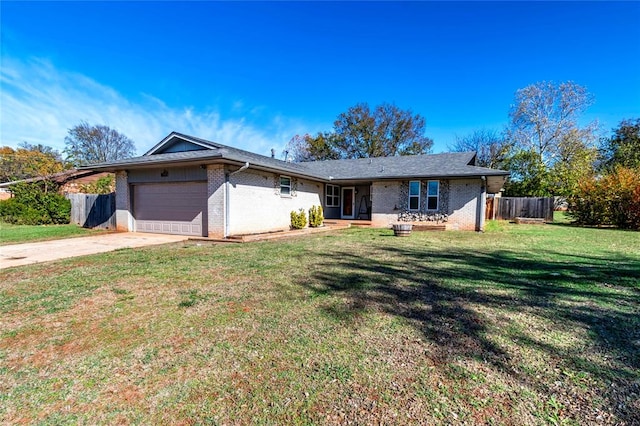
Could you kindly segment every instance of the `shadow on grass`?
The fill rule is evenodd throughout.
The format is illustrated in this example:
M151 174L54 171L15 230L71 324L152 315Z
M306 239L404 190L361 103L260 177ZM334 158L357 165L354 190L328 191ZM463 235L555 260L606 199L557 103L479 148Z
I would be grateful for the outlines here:
M520 327L509 327L508 320L500 334L523 347L534 348L562 369L586 372L605 383L615 383L615 394L603 395L611 410L623 421L633 424L640 421L640 415L631 404L618 404L637 393L640 365L639 345L640 339L640 263L637 259L612 254L610 259L595 258L548 252L532 254L501 250L479 252L468 250L437 251L422 247L377 247L371 252L358 254L358 249L320 254L320 262L332 266L299 280L299 284L318 294L334 294L347 298L347 302L327 309L328 313L340 319L347 319L369 309L376 309L408 320L437 348L434 357L441 362L463 358L471 358L483 362L548 395L553 393L547 378L524 373L502 348L488 338L489 321L470 306L477 305L500 312L525 312L553 323L554 330L570 332L577 327L586 329L590 340L584 346L605 354L612 362L599 362L577 349L567 349L533 335Z
M623 232L638 233L638 230L621 228L613 225L591 225L581 224L571 220L565 221L559 221L555 220L552 222L548 222L544 224L558 227L577 228L589 229L602 230Z

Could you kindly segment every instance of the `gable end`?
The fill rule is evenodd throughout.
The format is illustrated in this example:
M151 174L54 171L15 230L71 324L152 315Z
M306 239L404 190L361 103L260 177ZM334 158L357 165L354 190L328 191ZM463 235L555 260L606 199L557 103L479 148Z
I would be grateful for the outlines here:
M144 156L172 153L207 150L215 149L219 147L211 143L205 143L195 138L190 138L183 135L173 132L143 155Z
M152 153L155 154L161 154L181 152L194 151L205 150L210 148L177 138L174 138L171 142L164 146L160 149Z

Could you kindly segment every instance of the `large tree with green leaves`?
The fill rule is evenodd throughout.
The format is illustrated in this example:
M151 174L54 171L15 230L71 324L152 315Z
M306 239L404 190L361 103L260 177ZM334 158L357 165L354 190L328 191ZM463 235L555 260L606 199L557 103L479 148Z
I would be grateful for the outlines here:
M640 167L640 118L622 120L617 128L613 129L613 134L610 138L603 140L602 154L604 158L603 164L604 168L611 170L617 166L622 166L632 168L636 168Z
M434 142L425 135L426 120L418 114L413 114L412 110L403 110L393 104L384 103L371 110L367 103L359 103L338 116L334 124L333 131L319 133L315 136L308 135L295 137L290 141L288 149L295 161L306 161L332 159L346 159L420 154L429 153Z
M135 155L135 149L134 142L126 136L107 126L103 125L90 125L84 121L69 130L65 142L66 147L64 151L68 159L75 166L80 166L95 163L107 162L131 157Z
M587 167L592 170L594 166L592 161L588 161L595 146L597 123L593 122L582 128L578 123L579 118L593 102L593 97L584 87L569 81L564 83L542 82L533 84L517 91L510 113L510 125L507 132L507 140L514 148L511 166L512 175L506 188L509 195L551 195L567 192L569 187L559 188L563 180L557 178L557 172L561 168L560 163L575 160L581 162L579 167L570 166L572 170Z

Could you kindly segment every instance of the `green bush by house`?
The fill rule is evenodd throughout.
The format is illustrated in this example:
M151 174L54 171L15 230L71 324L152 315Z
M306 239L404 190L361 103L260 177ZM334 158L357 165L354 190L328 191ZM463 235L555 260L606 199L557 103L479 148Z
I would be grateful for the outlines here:
M51 182L44 182L26 183L17 184L11 187L14 197L0 202L0 221L14 224L27 225L58 224L69 224L70 218L71 202L56 192L57 186Z
M318 227L322 226L324 219L322 206L312 206L309 210L309 226L312 227Z
M290 215L291 219L291 228L296 229L301 229L305 227L307 223L307 219L305 211L301 208L298 212L295 211L291 211Z

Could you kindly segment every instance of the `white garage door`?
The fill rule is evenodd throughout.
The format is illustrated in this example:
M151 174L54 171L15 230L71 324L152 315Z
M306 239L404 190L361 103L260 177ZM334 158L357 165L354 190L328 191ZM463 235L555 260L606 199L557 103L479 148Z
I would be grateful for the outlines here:
M206 182L186 182L183 183L141 184L133 186L133 212L136 224L136 231L140 232L161 233L200 236L207 236L206 226L207 222L206 215L207 186Z

